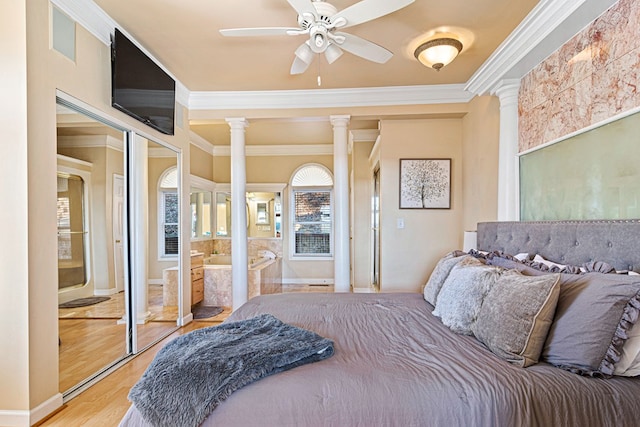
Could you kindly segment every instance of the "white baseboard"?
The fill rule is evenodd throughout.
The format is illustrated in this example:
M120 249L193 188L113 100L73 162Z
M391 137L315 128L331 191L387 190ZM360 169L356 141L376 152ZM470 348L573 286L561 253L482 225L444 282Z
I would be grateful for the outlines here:
M296 278L284 279L283 277L282 282L283 285L295 284L312 285L334 285L334 278Z
M50 414L51 414L63 405L63 399L62 394L58 393L46 401L31 410L0 410L0 425L8 427L28 427L40 421Z
M161 279L148 279L148 284L151 285L162 285L164 284L163 279L159 278Z
M97 296L110 296L115 294L119 292L114 288L111 288L107 289L94 289L94 295Z
M193 315L194 314L190 313L180 319L179 326L184 326L192 322L193 320Z
M356 287L354 288L353 289L353 293L375 293L375 291L373 288L369 287L363 288L365 287Z

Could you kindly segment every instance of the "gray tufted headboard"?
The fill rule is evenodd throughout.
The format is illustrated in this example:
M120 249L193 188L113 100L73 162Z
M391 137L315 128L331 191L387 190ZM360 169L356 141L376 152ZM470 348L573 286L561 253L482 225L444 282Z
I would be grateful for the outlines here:
M640 273L640 220L578 220L572 221L501 222L489 222L477 223L477 245L479 250L490 251L499 250L511 254L524 253L539 254L549 260L564 264L577 265L592 261L603 261L613 266L618 270L632 270Z

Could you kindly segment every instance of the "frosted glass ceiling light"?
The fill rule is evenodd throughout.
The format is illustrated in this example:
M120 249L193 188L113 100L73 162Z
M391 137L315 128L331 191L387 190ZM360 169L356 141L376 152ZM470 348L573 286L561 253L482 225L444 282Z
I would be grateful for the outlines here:
M432 68L438 71L445 66L453 61L464 47L461 42L452 38L440 38L428 41L422 44L415 50L414 54L418 61L424 65Z

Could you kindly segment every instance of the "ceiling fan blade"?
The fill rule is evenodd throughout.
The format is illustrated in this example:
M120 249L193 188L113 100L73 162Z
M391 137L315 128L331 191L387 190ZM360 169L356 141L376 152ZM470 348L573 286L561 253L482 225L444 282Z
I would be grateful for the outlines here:
M257 36L265 36L284 35L288 35L292 33L296 33L296 34L300 32L300 28L294 27L258 27L254 28L246 28L224 29L219 30L223 36L232 37Z
M336 32L335 35L344 37L344 41L338 44L340 48L355 55L356 55L368 60L379 63L386 63L393 55L393 53L383 47L362 38L346 33Z
M296 56L292 64L290 72L291 75L301 74L305 72L309 66L310 63L307 63L303 60Z
M317 11L313 5L311 0L287 0L289 4L293 7L298 14L299 15L304 17L305 14L310 15L317 19Z
M346 24L338 27L345 28L367 22L372 20L394 12L407 6L416 0L363 0L353 5L348 7L331 17L331 21L334 22L340 18L346 19Z

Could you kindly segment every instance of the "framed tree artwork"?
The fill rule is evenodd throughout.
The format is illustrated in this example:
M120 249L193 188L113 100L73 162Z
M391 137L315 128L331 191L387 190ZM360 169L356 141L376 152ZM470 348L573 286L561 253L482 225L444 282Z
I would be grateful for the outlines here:
M451 159L400 159L399 200L399 209L449 209L451 197Z

